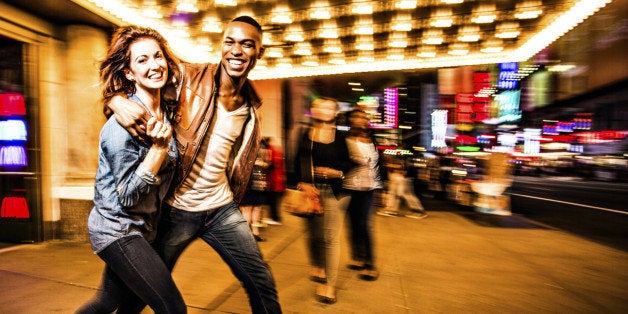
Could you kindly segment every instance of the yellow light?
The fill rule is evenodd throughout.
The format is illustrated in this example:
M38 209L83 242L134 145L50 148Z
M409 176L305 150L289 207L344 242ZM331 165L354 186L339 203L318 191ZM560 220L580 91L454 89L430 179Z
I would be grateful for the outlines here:
M310 18L314 19L327 20L331 18L331 13L329 9L329 3L326 1L316 1L310 8Z
M195 13L199 11L197 7L196 6L196 0L179 0L179 2L176 8L176 11L180 12Z
M336 22L334 21L325 21L322 28L319 30L318 37L321 38L338 38L339 36L336 26Z
M390 35L388 45L389 47L398 48L403 48L407 47L408 43L407 40L407 36L405 32L395 32Z
M496 30L495 37L503 39L508 38L514 38L518 37L520 33L519 28L519 23L515 22L504 22L497 25Z
M289 24L293 22L292 18L290 15L290 10L288 6L286 5L277 5L273 10L271 21L274 23L281 24Z
M502 51L503 51L503 43L501 40L491 39L483 43L481 50L484 53L498 53Z
M272 33L268 32L264 33L263 32L262 41L262 45L267 46L274 45L275 43L274 36Z
M417 0L397 0L395 3L395 8L400 9L415 9L417 6Z
M269 47L266 49L265 56L265 57L270 58L283 58L283 50L282 48L274 47Z
M215 5L220 6L229 6L234 7L232 6L237 6L237 0L216 0L214 1Z
M286 68L290 69L293 67L292 64L291 59L287 58L281 58L283 59L279 59L278 61L275 65L275 67L279 68L283 68L286 69Z
M370 51L374 50L374 45L372 36L361 35L356 38L356 44L355 46L356 50L366 51Z
M536 18L543 13L541 1L537 0L526 0L528 1L521 2L516 4L515 12L515 18L520 19L532 19Z
M450 50L449 48L448 54L457 56L464 55L468 54L469 50L469 48L467 44L457 43L453 43L455 44L450 45Z
M207 16L203 19L203 23L202 30L203 32L216 33L222 33L222 25L221 23L216 16Z
M331 64L339 65L343 65L347 63L346 62L343 55L341 54L335 54L331 56L328 62Z
M386 58L390 60L403 60L405 57L405 55L402 49L388 49L388 50Z
M311 44L307 43L297 43L294 47L294 51L292 52L296 55L298 55L307 56L312 55L311 46Z
M459 29L458 34L458 40L464 42L474 42L479 40L480 38L480 31L479 26L471 25L467 26L464 26Z
M305 41L302 28L298 25L291 25L287 27L285 34L284 40L292 42L301 42Z
M374 54L372 51L360 51L358 52L357 61L360 62L373 62L375 61Z
M439 29L429 29L424 33L422 41L423 44L432 45L438 45L442 44L443 40L443 31Z
M436 55L436 48L433 46L421 46L418 50L417 55L418 57L427 58L434 58Z
M449 27L453 24L453 21L452 12L450 8L442 8L437 10L432 13L430 21L430 25L434 27L444 28Z
M342 49L340 40L338 39L326 39L325 38L323 51L329 53L342 53Z
M318 58L319 57L313 56L307 56L301 64L305 66L312 67L316 67L319 65Z
M354 34L359 35L372 35L374 32L374 27L372 18L368 17L360 17L357 21L354 26Z
M413 27L411 15L408 13L398 13L395 18L391 26L391 29L395 31L411 31Z
M368 2L355 2L357 3L353 3L351 11L355 14L361 15L365 15L372 14L373 12L373 4L372 4Z
M495 4L491 3L482 3L474 9L471 21L477 24L486 24L494 22L497 17L496 13L496 8Z

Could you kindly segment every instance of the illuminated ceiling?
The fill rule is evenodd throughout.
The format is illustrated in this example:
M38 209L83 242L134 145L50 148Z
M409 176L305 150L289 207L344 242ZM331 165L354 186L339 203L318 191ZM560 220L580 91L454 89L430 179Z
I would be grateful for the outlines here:
M525 61L611 1L607 0L400 0L380 1L358 0L329 0L325 1L283 0L71 0L117 25L136 24L152 27L164 34L174 51L181 59L192 62L217 62L220 58L221 33L227 22L239 15L250 15L260 22L264 29L265 56L250 75L251 79L262 79L392 70L402 70L496 63L510 61Z

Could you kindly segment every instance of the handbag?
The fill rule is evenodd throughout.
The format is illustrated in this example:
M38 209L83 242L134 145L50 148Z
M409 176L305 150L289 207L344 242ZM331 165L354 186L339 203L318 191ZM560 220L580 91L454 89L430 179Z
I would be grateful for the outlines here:
M318 212L320 212L320 204L318 199L310 199L305 192L295 189L286 189L281 203L281 210L292 215L302 217L307 217L313 215Z
M289 188L284 191L284 195L281 202L280 210L295 216L304 217L308 217L321 212L321 205L318 198L314 199L309 198L305 192L298 189L293 189ZM314 178L313 165L313 161L311 157L311 154L313 146L313 141L310 144L310 167L312 178Z

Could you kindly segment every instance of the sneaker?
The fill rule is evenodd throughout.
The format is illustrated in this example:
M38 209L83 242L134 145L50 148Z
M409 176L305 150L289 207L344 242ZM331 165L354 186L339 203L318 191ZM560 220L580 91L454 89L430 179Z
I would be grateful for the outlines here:
M422 219L428 216L427 215L426 213L413 213L411 214L406 214L405 217L415 219Z
M398 216L398 214L394 212L386 211L377 211L377 215L390 217L393 216Z
M281 222L270 219L266 219L262 220L262 222L268 225L282 225L282 223Z
M374 281L378 279L379 275L379 274L378 270L372 267L368 268L366 268L362 270L359 274L359 278L363 280L370 281Z

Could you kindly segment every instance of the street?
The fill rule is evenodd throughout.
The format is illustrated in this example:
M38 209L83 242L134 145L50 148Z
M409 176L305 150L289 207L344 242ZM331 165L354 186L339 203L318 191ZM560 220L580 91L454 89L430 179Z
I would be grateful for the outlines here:
M512 212L555 228L582 236L594 241L626 251L628 247L628 192L628 185L624 183L615 183L591 181L583 181L576 178L544 177L530 177L516 176L513 185L505 192L511 195Z

